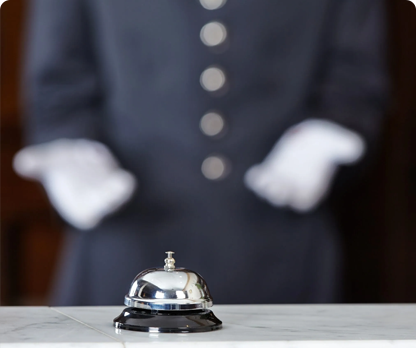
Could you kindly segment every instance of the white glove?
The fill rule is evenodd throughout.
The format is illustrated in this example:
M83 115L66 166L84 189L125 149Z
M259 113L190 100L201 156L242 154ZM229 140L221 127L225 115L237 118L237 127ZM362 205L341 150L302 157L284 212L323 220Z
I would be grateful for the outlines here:
M343 164L352 164L360 159L365 151L365 145L361 136L334 123L327 121L310 119L290 128L281 138L263 162L250 168L245 175L245 185L260 197L277 207L288 207L298 212L307 212L313 210L323 199L328 191L338 165Z
M50 200L54 207L67 222L80 229L90 229L98 225L105 216L119 209L132 195L136 186L136 181L133 175L119 167L117 162L106 146L98 142L82 139L73 140L65 139L60 139L49 143L24 148L16 154L13 165L16 172L22 176L40 181L44 186Z

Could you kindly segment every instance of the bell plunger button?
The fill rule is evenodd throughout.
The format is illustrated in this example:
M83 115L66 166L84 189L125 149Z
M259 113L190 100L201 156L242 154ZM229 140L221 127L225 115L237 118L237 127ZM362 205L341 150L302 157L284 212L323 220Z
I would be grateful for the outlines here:
M165 265L164 267L165 271L171 271L175 270L175 259L171 256L175 253L172 251L168 251L165 253L169 255L168 256L164 261L165 261Z

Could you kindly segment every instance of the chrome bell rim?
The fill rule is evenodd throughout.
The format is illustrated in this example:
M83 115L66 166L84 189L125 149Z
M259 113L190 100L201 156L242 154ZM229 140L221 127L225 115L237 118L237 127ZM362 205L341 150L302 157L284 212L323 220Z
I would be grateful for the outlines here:
M203 301L196 303L191 303L187 302L181 303L177 303L157 301L153 301L149 300L145 302L141 300L132 298L126 295L125 297L124 304L129 307L140 308L138 309L157 310L197 310L206 309L213 306L212 300Z

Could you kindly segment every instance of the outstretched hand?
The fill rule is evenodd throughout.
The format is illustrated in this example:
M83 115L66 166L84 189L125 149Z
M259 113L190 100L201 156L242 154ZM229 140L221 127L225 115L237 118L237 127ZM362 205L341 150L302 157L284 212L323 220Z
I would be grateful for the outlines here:
M256 193L260 197L277 207L288 207L298 212L308 212L317 207L327 194L334 176L339 165L353 164L361 158L365 150L365 146L361 137L357 134L329 121L317 120L307 120L289 129L278 142L263 162L250 168L245 175L246 186Z
M28 147L18 152L14 159L14 170L23 177L39 180L43 185L53 206L68 223L80 229L90 229L96 226L107 215L119 209L132 195L136 186L136 181L132 174L122 169L106 146L98 142L82 139L71 140L67 139L60 139L49 143Z

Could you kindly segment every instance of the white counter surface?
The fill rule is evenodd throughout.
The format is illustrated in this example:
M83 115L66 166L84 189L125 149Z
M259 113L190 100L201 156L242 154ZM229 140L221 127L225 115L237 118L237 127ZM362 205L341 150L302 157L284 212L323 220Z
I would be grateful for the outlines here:
M416 305L217 305L212 308L216 316L223 321L223 329L206 333L178 334L144 333L131 331L117 330L112 326L112 320L121 313L124 307L0 307L0 348L53 347L174 347L226 347L327 348L332 347L347 348L416 348Z

